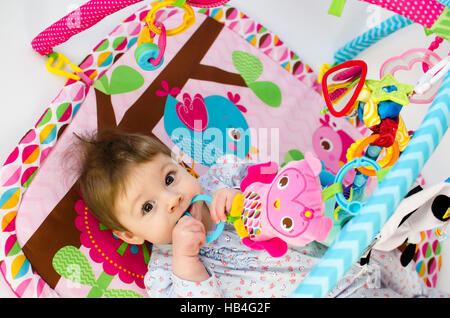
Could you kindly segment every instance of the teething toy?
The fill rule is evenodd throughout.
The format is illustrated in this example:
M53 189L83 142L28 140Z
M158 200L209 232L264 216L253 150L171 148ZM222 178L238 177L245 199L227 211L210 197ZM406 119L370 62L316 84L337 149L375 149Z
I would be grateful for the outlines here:
M347 158L349 162L355 158L361 157L364 149L379 138L379 134L374 134L370 136L357 141L348 149L347 154ZM392 145L386 148L386 155L378 162L381 168L392 167L398 158L399 154L399 148L398 144L395 140ZM376 176L376 171L368 167L360 167L356 169L367 176Z
M210 235L206 237L206 243L208 243L212 242L217 239L222 232L224 228L224 223L220 221L212 235ZM196 195L192 200L190 206L194 203L198 201L205 201L209 203L213 202L212 201L212 197L207 195ZM191 216L187 211L182 215L186 215Z
M160 67L163 63L163 58L166 46L166 36L173 36L179 34L187 29L195 23L195 15L193 10L187 2L182 3L176 0L166 0L153 5L151 10L148 13L145 19L147 23L146 24L141 31L138 37L135 55L136 62L143 70L151 71ZM174 29L166 30L163 23L156 20L156 13L161 9L169 6L177 6L184 10L183 23ZM159 35L158 42L158 46L152 42L155 35Z

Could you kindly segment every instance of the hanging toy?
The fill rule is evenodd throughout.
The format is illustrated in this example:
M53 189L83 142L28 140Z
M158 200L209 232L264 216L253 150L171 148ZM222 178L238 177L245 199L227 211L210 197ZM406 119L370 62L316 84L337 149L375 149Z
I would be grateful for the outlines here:
M161 32L157 46L153 41L149 27L145 25L138 36L137 47L135 51L135 55L136 63L143 69L147 71L151 71L156 69L160 67L163 63L164 59L164 54L166 43L166 33L164 25L160 22Z
M434 97L436 85L450 66L448 58L442 60L434 53L426 49L411 49L401 55L390 58L382 65L380 73L381 80L366 80L367 66L364 61L356 60L351 60L327 69L321 80L323 95L328 110L334 117L356 117L368 128L372 131L372 135L356 141L347 151L347 161L363 155L364 149L366 154L371 151L375 154L370 159L376 159L382 150L387 154L379 161L382 168L393 166L400 154L406 147L411 137L400 114L402 108L411 102L418 103L425 103ZM400 70L407 71L411 70L415 63L426 63L430 69L414 86L398 82L393 75ZM360 167L358 171L367 176L374 176L375 172L370 168Z
M407 51L401 55L393 57L384 62L380 70L380 80L366 80L367 66L365 62L357 60L351 60L327 69L321 80L323 96L327 105L327 109L335 117L348 117L357 116L362 123L372 131L372 135L356 142L360 144L377 146L384 148L392 148L394 152L394 159L398 158L398 154L404 150L411 137L400 114L402 108L410 103L422 104L430 102L436 96L438 85L450 67L449 57L442 59L433 52L427 49L415 48ZM398 82L394 76L399 70L410 71L416 63L425 63L429 70L420 78L414 86ZM354 157L353 150L359 149L356 144L347 156L350 161ZM394 164L396 160L389 160L389 167Z
M400 83L390 74L385 74L381 80L366 80L367 66L364 61L356 60L351 60L335 66L329 69L324 75L322 79L322 86L323 94L328 109L333 116L338 117L357 117L363 123L377 136L377 140L371 140L371 144L381 147L387 148L393 146L398 140L402 140L401 151L403 150L409 140L409 136L400 114L401 108L409 103L408 97L414 91L414 86Z
M140 32L137 41L137 47L135 51L135 55L136 63L143 69L149 71L155 70L163 64L166 45L166 36L173 36L185 31L195 23L195 15L191 6L184 0L164 0L166 1L156 2L152 5L152 9L148 13L146 19L146 24ZM162 22L156 21L156 14L159 10L171 6L175 6L184 10L183 23L174 29L166 30L164 25ZM156 35L159 35L158 40L158 44L153 43Z
M388 59L380 66L379 77L383 78L386 74L390 74L396 78L401 72L406 77L410 79L414 76L414 70L415 66L422 64L421 68L424 74L433 67L438 65L442 60L440 56L431 50L423 48L414 48L406 51L398 56L394 56ZM435 83L429 83L430 85L426 90L422 89L417 85L413 88L415 93L409 96L409 103L418 104L428 104L433 101L439 89L440 81ZM423 77L422 81L428 78ZM437 72L436 70L433 74Z
M330 5L328 12L328 14L333 15L339 17L341 16L346 2L346 0L332 0L332 2Z

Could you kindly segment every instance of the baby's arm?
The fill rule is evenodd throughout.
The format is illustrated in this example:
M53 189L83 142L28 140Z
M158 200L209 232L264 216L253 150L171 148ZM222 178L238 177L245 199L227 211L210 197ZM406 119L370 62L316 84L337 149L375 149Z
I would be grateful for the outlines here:
M192 297L196 298L205 297L223 297L221 289L213 272L210 268L207 270L209 278L200 282L194 282L189 280L185 280L177 276L172 270L171 264L173 259L171 246L168 245L161 249L160 246L154 246L147 273L144 280L148 296L152 298L179 298Z
M211 166L206 173L199 177L198 180L203 188L206 195L213 196L216 191L223 188L231 188L239 190L241 182L246 175L248 166L255 164L255 162L243 161L239 162L228 161L224 162L219 162Z

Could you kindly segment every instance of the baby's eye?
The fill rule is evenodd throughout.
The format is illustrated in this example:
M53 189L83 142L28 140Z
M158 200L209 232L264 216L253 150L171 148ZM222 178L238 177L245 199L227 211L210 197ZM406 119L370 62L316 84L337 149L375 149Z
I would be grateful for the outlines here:
M175 174L174 173L170 173L166 176L165 181L166 185L169 185L174 182L175 178Z
M142 210L144 214L146 214L150 212L153 208L154 207L154 203L152 202L147 202L142 206Z

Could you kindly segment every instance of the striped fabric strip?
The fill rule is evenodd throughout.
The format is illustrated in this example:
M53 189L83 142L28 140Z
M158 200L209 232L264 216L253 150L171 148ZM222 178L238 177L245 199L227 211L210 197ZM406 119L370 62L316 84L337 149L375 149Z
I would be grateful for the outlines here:
M435 0L437 1L444 5L448 7L450 7L450 0Z
M356 57L359 53L363 51L378 41L388 36L398 30L404 27L413 23L414 22L407 18L400 15L395 15L381 23L377 26L369 30L348 43L336 52L334 56L335 61L336 65L352 59Z

